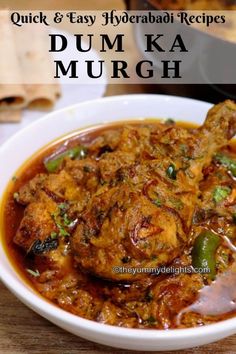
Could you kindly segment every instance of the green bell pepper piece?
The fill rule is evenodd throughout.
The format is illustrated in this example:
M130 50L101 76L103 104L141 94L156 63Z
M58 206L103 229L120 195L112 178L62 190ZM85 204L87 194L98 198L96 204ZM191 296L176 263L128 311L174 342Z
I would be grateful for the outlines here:
M85 147L81 146L76 146L76 147L69 149L57 155L53 158L46 159L44 162L44 165L48 172L52 173L57 171L61 165L65 157L68 157L72 159L79 158L81 159L86 157L87 153L87 149Z
M217 235L210 231L203 231L203 232L199 234L195 240L192 251L192 265L196 268L209 268L210 272L209 274L208 272L208 277L212 280L214 280L216 275L216 265L215 254L218 247L220 243L220 236Z

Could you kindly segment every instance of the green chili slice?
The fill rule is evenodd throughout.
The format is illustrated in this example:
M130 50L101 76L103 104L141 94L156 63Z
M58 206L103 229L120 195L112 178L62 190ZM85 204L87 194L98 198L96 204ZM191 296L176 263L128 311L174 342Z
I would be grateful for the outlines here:
M200 233L195 240L192 252L192 263L193 267L198 268L209 268L210 272L206 275L213 281L216 275L216 265L215 254L218 247L220 243L220 237L212 232L210 231L205 231L201 233Z
M85 158L87 154L87 150L85 147L81 146L76 146L76 147L69 149L57 155L53 158L48 158L44 161L44 165L48 172L52 173L57 171L60 167L65 157L68 157L72 159L78 158L80 159Z

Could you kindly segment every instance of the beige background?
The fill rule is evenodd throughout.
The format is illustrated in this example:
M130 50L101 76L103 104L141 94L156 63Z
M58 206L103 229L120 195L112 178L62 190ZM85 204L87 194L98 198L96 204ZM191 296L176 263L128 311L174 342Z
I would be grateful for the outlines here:
M114 8L119 9L124 9L123 0L39 0L41 1L33 0L0 0L0 7L6 7L12 9L42 9L46 10L55 9L90 9L94 10L105 9L110 9Z
M105 347L76 337L64 331L53 325L30 310L20 302L6 289L4 285L0 284L0 354L19 354L28 353L36 354L40 353L51 354L72 354L87 353L91 354L100 353L127 354L133 352ZM120 9L124 8L124 3L120 0L57 0L50 1L42 0L41 1L15 0L10 1L4 0L0 0L0 8L7 7L13 9L49 9L81 9L85 10L106 9ZM230 354L236 353L236 335L216 343L192 350L180 351L183 353L190 354L225 353ZM126 93L132 93L141 92L145 89L140 85L124 85L109 85L106 95ZM135 56L138 55L133 42L131 32L127 55ZM142 352L136 352L137 354Z

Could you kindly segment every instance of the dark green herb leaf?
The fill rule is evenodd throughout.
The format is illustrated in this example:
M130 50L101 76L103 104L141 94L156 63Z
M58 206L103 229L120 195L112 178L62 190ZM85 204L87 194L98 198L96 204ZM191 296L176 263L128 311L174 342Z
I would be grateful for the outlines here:
M91 172L91 168L90 167L85 165L83 168L84 172L88 173Z
M235 225L236 225L236 214L235 212L232 216L232 220Z
M177 176L177 172L176 168L174 164L170 164L167 169L166 172L167 176L171 179L174 180L176 180Z
M155 317L154 316L150 316L147 320L147 322L151 325L157 324L155 323L157 322Z
M165 120L165 124L168 125L174 125L175 124L175 120L171 118L169 118Z
M146 294L145 299L145 300L149 302L154 299L152 298L154 297L152 292L150 291Z
M121 259L123 263L128 263L131 259L131 257L130 256L126 256Z

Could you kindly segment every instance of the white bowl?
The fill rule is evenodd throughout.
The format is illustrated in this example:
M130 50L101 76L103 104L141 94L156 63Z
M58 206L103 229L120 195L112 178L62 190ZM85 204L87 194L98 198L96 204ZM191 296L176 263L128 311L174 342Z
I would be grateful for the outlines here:
M130 95L105 98L82 103L50 114L20 131L3 145L0 150L1 177L0 182L0 197L3 194L8 182L25 160L45 145L54 139L72 131L91 125L120 120L157 117L170 118L198 123L202 123L207 111L212 105L199 101L171 96L151 95ZM173 350L188 348L206 344L223 338L236 332L236 318L229 319L218 323L196 328L169 330L155 330L129 329L106 325L78 317L63 310L45 300L36 294L34 290L28 286L16 272L4 251L2 244L0 242L0 279L21 301L36 312L62 328L74 334L95 342L120 348L146 351Z

